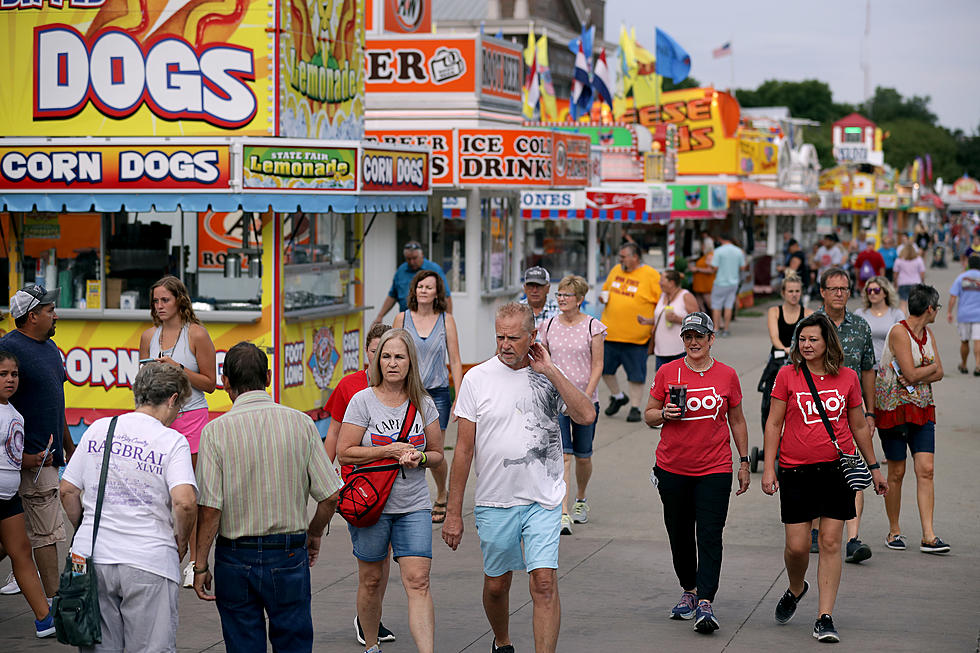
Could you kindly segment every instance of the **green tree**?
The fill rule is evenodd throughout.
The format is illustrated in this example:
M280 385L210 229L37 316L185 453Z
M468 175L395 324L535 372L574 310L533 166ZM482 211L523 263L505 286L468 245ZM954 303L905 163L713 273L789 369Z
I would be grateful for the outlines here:
M879 127L888 135L883 144L885 162L900 170L912 163L917 158L929 154L933 163L933 177L942 176L946 181L959 176L957 161L957 143L952 134L946 128L911 118L902 118L892 121L880 123Z
M959 131L953 134L957 144L956 161L956 171L954 175L944 178L948 183L965 173L974 178L980 177L980 126L973 135L966 135Z
M662 84L662 89L664 92L690 88L698 88L702 85L696 78L688 77L681 81L680 83L674 84L670 78L664 77Z
M874 96L869 100L867 107L867 117L872 121L880 124L901 119L911 119L933 124L937 122L937 116L929 110L928 105L932 99L928 96L913 96L907 99L902 96L895 88L876 87Z
M767 80L755 90L741 89L736 90L736 97L741 105L747 107L770 106L787 106L792 116L814 120L822 123L834 120L841 116L837 116L838 106L833 101L832 93L828 84L817 80L791 81Z

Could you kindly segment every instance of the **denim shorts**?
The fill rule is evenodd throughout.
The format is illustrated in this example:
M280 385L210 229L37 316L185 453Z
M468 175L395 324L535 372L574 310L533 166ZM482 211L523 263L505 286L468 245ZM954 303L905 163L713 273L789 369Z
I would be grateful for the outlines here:
M637 344L611 341L607 340L604 343L604 354L603 375L614 375L621 364L626 372L628 382L645 383L647 363L647 344Z
M359 528L348 524L352 542L354 557L366 562L376 562L386 559L390 545L394 560L403 556L432 558L432 523L430 510L420 510L409 513L383 513L377 523L369 527Z
M596 417L590 425L581 425L574 422L568 417L560 414L559 419L563 450L564 454L573 454L578 458L587 458L592 456L593 450L593 441L599 413L599 403L595 401L594 406L596 413Z
M558 569L558 549L561 526L561 505L549 510L536 503L505 508L475 506L474 515L484 561L484 571L487 576L498 577L511 571L524 569L529 572L539 568Z
M917 453L935 453L935 423L930 421L923 425L906 424L889 429L880 429L879 434L886 460L893 461L905 461L907 456L907 451L911 452L913 456Z
M450 392L448 386L429 388L425 390L433 400L437 408L439 415L440 430L446 431L450 417L451 403Z

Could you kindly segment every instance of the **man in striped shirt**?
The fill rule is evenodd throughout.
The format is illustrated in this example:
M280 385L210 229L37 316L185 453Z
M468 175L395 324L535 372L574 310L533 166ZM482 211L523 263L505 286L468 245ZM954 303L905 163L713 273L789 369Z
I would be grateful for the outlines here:
M313 651L310 571L319 556L321 536L335 510L341 482L327 456L313 421L305 413L276 404L265 390L272 379L266 354L252 343L242 342L229 349L224 361L222 383L234 405L228 412L208 424L203 430L197 470L200 499L194 588L201 600L216 600L227 650L265 650L265 616L269 621L269 636L274 650ZM215 535L215 595L209 594L213 577L207 562ZM312 520L307 521L307 506L310 496L318 503Z

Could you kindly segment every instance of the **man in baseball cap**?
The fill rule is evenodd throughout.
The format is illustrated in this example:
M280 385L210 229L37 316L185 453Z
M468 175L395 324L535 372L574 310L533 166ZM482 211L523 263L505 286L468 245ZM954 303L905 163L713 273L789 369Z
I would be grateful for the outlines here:
M60 294L58 289L48 290L41 286L31 284L17 291L10 299L10 309L16 328L0 339L0 349L10 352L19 360L19 388L8 400L24 418L24 445L19 493L23 504L28 537L46 596L53 597L58 588L59 575L57 544L66 540L62 508L59 496L59 469L75 449L66 422L64 387L67 377L59 349L51 338L55 333L57 317L54 305ZM17 593L19 589L15 579L10 578L0 593L7 594Z
M519 302L530 306L534 315L535 328L538 329L538 340L540 343L541 325L549 319L560 314L560 310L555 299L549 296L550 286L550 275L544 267L534 266L526 270L524 276L524 290L525 296Z

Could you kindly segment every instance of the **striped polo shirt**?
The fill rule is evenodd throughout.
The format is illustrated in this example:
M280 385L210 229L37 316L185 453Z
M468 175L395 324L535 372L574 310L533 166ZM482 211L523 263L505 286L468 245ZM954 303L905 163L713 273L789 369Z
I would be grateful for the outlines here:
M229 411L206 425L202 433L196 472L200 494L199 505L220 510L219 534L230 539L305 531L308 526L308 498L318 502L332 496L342 485L327 456L317 430L311 418L303 412L277 404L264 390L241 393Z

